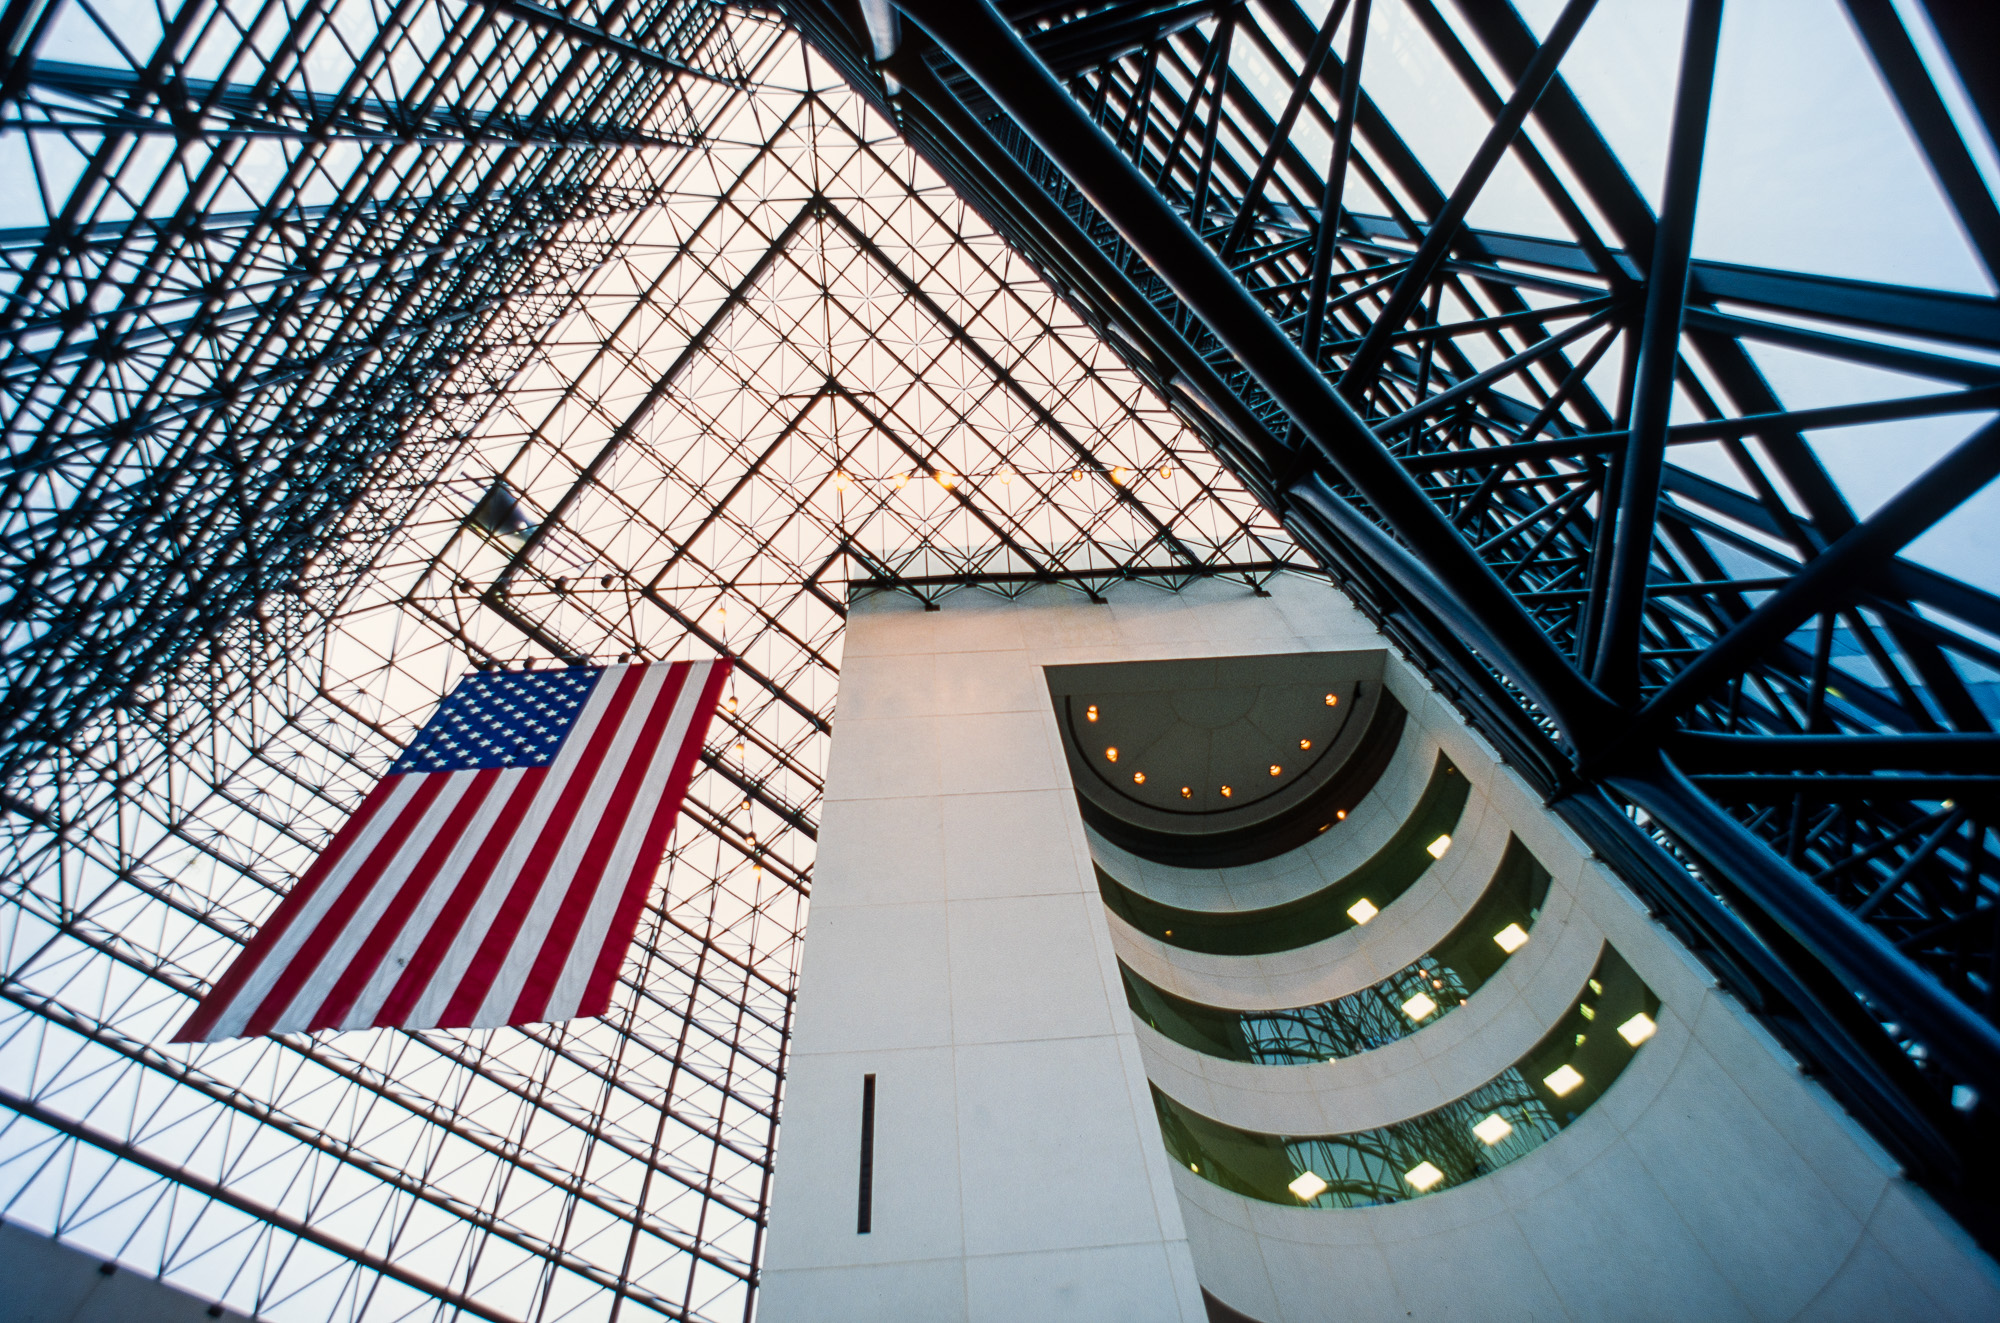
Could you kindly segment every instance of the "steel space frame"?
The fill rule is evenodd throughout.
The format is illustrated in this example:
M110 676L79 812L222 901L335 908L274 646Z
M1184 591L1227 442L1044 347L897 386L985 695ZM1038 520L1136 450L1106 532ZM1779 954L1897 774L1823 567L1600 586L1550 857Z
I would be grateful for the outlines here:
M121 26L91 0L8 7L2 148L21 148L45 223L5 230L0 417L8 439L0 536L5 694L0 696L0 1182L6 1214L242 1311L277 1317L748 1317L753 1309L848 582L935 598L969 582L1011 593L1145 577L1169 586L1222 575L1253 586L1302 562L1296 546L1121 363L1092 364L1096 337L996 243L970 250L936 195L874 199L770 184L779 161L849 155L877 179L908 179L907 150L772 17L698 0L551 9L523 0L194 4ZM706 649L737 655L737 684L688 797L685 828L606 1021L492 1032L289 1036L200 1051L160 1043L461 669ZM835 364L810 382L768 380L736 355L737 331L784 338L764 286L784 278L839 306L857 260L892 299L1033 428L884 396L864 366ZM1172 481L1129 480L1080 416L1131 427L1173 465ZM1007 300L1020 338L1055 347L1056 380L1024 379L989 315ZM666 415L729 443L712 473L662 446ZM951 237L983 302L957 305L929 261ZM958 470L955 489L855 469L865 439L907 476ZM941 415L991 453L982 464L925 436ZM680 320L690 332L665 357L630 328ZM753 397L754 409L705 416L717 380ZM614 418L599 447L570 451L578 418ZM779 67L806 90L747 111ZM921 386L924 361L904 346L894 371ZM842 465L857 471L844 505L825 495ZM662 478L683 492L678 514L659 513ZM663 246L660 216L690 217Z
M1407 0L1404 5L1491 121L1461 179L1435 181L1365 89L1369 0L1333 0L1317 23L1293 0L784 0L781 6L1169 397L1179 400L1226 463L1637 892L1884 1144L1990 1246L1999 1242L1989 1110L2000 1097L2000 735L2000 597L1898 554L2000 473L2000 424L1985 424L1864 518L1850 506L1805 439L1811 429L1987 412L2000 405L2000 301L1703 261L1690 251L1723 0L1693 0L1685 24L1662 210L1656 215L1560 74L1593 0L1571 0L1541 41L1510 4ZM1916 41L1889 0L1844 0L1847 15L1987 274L2000 278L2000 214ZM1937 391L1843 408L1788 409L1754 364L1752 343L1937 381ZM2000 121L2000 66L1971 5L1920 5L1986 134ZM1570 232L1562 239L1484 233L1465 224L1469 210L1510 154ZM1720 442L1742 480L1728 485L1673 463L1678 444ZM1232 48L1278 72L1277 99L1259 99ZM1669 425L1676 388L1701 419Z

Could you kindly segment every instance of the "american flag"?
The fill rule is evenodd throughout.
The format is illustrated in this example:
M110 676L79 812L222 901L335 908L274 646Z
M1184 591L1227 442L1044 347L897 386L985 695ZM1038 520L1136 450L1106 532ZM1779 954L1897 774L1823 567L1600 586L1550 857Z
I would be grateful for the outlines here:
M730 664L727 660L476 673L463 679L196 1009L173 1042L206 1042L276 1033L373 1027L450 1028L545 1022L603 1014L672 829Z

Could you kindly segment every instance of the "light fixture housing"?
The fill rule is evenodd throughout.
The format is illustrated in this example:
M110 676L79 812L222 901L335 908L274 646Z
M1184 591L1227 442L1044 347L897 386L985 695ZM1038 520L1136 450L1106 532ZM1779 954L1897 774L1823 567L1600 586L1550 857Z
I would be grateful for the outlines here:
M1635 1048L1653 1036L1657 1030L1657 1023L1648 1015L1642 1011L1618 1026L1617 1032L1629 1045Z
M1442 834L1428 844L1425 849L1433 859L1442 859L1451 847L1452 839L1449 834Z
M1288 1188L1303 1202L1310 1202L1331 1187L1326 1181L1311 1170L1307 1170L1288 1184Z
M1529 934L1517 923L1511 923L1494 935L1494 940L1504 952L1510 955L1517 951L1529 941Z
M1146 780L1145 772L1141 771L1133 773L1133 780L1135 784L1143 785Z
M1113 763L1117 762L1119 754L1116 746L1106 747L1105 756L1108 761Z
M1360 899L1347 909L1348 916L1358 925L1364 925L1379 913L1379 908L1365 897Z

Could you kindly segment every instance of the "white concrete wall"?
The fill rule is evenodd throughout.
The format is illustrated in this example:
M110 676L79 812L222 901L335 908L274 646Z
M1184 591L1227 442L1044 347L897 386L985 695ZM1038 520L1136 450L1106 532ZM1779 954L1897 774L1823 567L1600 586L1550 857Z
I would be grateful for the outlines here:
M1404 749L1446 750L1475 787L1451 856L1367 926L1281 958L1198 957L1153 943L1104 912L1041 669L1076 662L1384 647L1384 642L1334 589L1289 578L1263 600L1236 586L1205 583L1173 596L1139 583L1116 586L1102 607L1053 589L1013 602L962 592L930 614L897 597L865 600L851 613L776 1178L762 1319L1198 1319L1200 1284L1255 1319L2000 1319L2000 1282L1993 1265L1778 1048L1414 674L1392 657L1387 680L1412 715ZM1293 1209L1239 1198L1167 1160L1147 1093L1148 1074L1185 1104L1228 1123L1293 1133L1360 1129L1421 1114L1479 1085L1533 1044L1568 1004L1607 937L1663 999L1659 1032L1605 1096L1565 1133L1494 1175L1402 1205L1352 1210ZM1166 988L1243 1008L1298 1005L1364 987L1425 951L1476 900L1512 830L1554 878L1534 940L1464 1007L1395 1045L1326 1066L1248 1067L1205 1059L1132 1024L1116 975L1114 952ZM854 1233L862 1073L878 1075L874 1232ZM1154 871L1134 879L1161 896L1199 882ZM1248 896L1287 872L1243 880Z

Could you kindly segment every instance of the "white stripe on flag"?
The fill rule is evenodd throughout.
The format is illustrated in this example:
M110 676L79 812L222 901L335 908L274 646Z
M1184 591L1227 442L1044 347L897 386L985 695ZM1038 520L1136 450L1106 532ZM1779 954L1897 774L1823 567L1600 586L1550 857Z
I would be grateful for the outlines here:
M586 985L599 960L612 919L635 871L652 871L637 858L705 690L713 662L691 667L621 830L558 981L551 992L545 1013L536 1018L553 1022L577 1016Z
M307 1030L339 978L344 974L400 888L427 851L478 773L473 770L448 774L434 773L445 781L396 854L377 874L371 888L350 916L346 925L329 945L316 968L277 1017L268 1032L275 1034Z
M550 936L552 924L608 808L608 802L625 772L646 719L659 697L661 686L672 670L671 664L647 665L610 745L595 766L577 772L591 777L584 797L495 978L472 1025L479 1028L504 1026L514 1021L514 1011L528 977ZM615 687L624 674L616 668L607 670L601 686Z
M498 825L498 821L526 772L522 769L504 769L492 782L485 801L472 817L446 861L431 880L426 891L391 944L339 1027L343 1029L371 1028L382 1007L470 867L472 860Z
M241 1036L247 1025L316 928L385 837L419 787L419 778L403 775L391 789L389 795L277 941L273 945L205 1037L209 1042Z
M528 808L513 827L512 837L453 941L443 955L426 991L413 1005L405 1021L411 1025L436 1026L482 945L502 904L508 896L549 815L590 742L593 733L617 689L617 668L607 668L598 679L575 725L571 728Z

